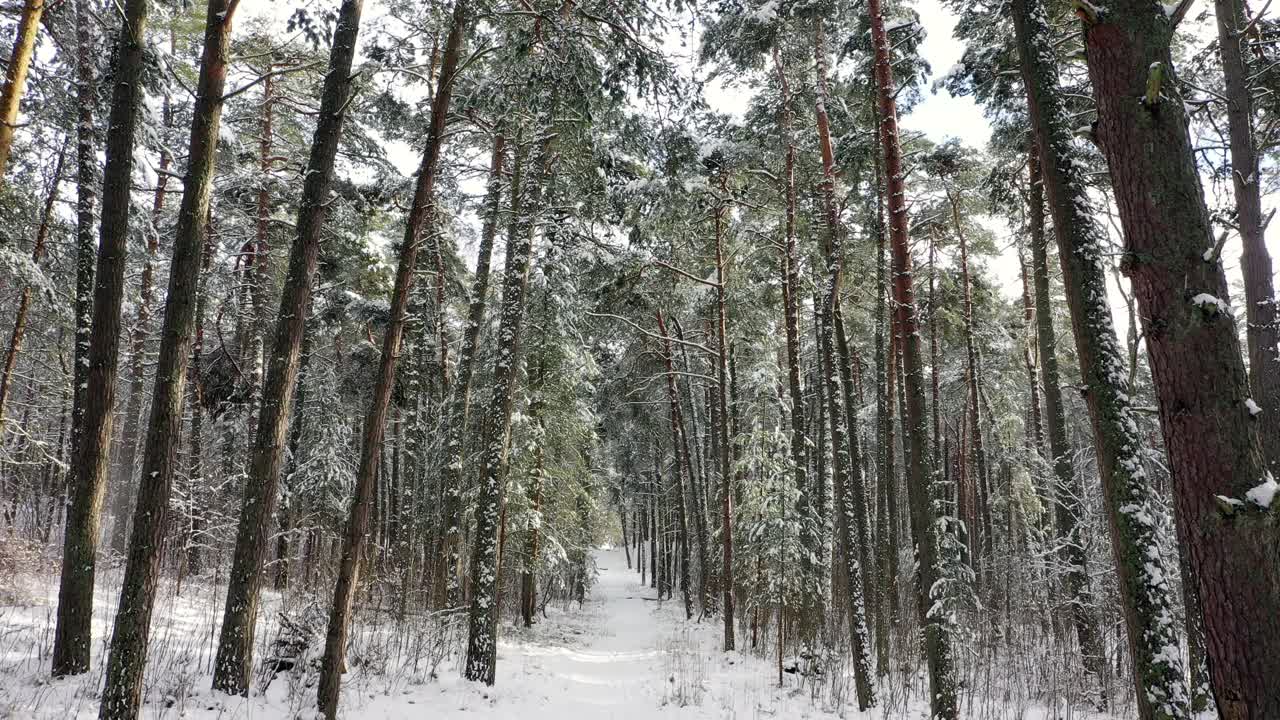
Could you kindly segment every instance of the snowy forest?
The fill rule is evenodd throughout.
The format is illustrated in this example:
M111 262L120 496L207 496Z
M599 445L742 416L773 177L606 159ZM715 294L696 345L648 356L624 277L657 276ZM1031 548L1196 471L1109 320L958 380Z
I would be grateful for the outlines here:
M0 125L0 719L767 718L950 720L1280 720L1280 331L1272 258L1280 245L1280 13L1265 0L710 0L11 0L0 7L5 69ZM930 30L958 48L952 68L930 62Z

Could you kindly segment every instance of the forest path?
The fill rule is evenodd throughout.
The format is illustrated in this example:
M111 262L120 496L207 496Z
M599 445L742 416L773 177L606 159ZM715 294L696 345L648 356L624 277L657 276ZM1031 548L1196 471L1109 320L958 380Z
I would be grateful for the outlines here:
M681 605L678 595L676 601L657 602L655 589L640 585L639 573L629 568L622 549L602 549L595 552L598 577L581 609L575 606L565 612L550 607L547 617L538 617L534 627L528 630L504 624L500 630L496 683L491 689L443 678L441 684L424 686L422 693L429 696L438 691L451 697L444 701L433 698L377 698L362 710L351 709L360 717L399 718L407 700L429 707L437 718L517 718L521 720L638 720L661 717L703 717L702 713L681 713L669 687L676 658L688 652L681 641L683 618L672 613Z
M439 681L399 695L361 698L346 706L347 716L363 720L412 718L411 709L429 710L432 718L528 720L609 720L771 718L835 718L816 707L805 690L797 687L789 675L788 689L778 690L772 663L743 653L721 651L721 624L714 618L698 622L685 621L681 596L658 603L655 589L641 585L639 573L628 567L622 548L596 550L597 578L581 610L575 606L566 612L553 608L529 631L504 624L500 630L496 683L490 689L444 673ZM855 711L846 717L864 717Z
M559 614L543 620L529 638L511 636L499 646L499 684L507 674L520 682L546 673L549 682L541 687L547 710L554 710L554 717L572 720L577 712L589 713L585 717L616 718L646 717L639 712L651 708L656 716L658 708L653 702L653 691L662 680L663 667L670 663L662 646L672 628L656 599L656 590L640 585L638 573L628 569L622 550L597 551L598 578L580 612Z

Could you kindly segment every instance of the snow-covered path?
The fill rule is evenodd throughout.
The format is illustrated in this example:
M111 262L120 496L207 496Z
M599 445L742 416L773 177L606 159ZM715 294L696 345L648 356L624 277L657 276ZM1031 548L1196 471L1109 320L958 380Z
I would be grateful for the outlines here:
M670 628L654 599L654 590L640 587L638 575L627 569L622 551L601 551L597 557L599 577L582 612L554 615L529 635L515 635L509 627L499 647L498 676L492 695L497 716L510 717L507 696L513 687L532 694L519 700L539 707L539 715L558 718L638 718L647 707L656 711L664 662L663 631ZM474 717L476 708L468 708L465 717Z
M504 624L501 631L496 682L492 689L473 685L452 676L400 696L360 699L368 704L348 715L362 720L410 718L412 708L430 707L431 717L452 720L485 718L525 720L646 720L650 718L833 718L817 709L804 691L776 689L770 664L747 655L721 652L719 622L686 623L678 593L675 600L657 603L654 590L640 585L638 573L628 569L621 549L597 551L598 578L582 610L551 614L528 633Z
M547 682L538 684L547 708L560 718L580 717L574 712L587 712L599 718L636 717L634 710L650 702L655 678L659 678L664 660L660 630L666 623L658 622L653 590L639 587L638 576L627 569L623 553L607 550L598 556L599 577L581 616L560 616L552 629L564 630L560 639L565 643L550 645L514 638L500 645L500 679L545 677Z

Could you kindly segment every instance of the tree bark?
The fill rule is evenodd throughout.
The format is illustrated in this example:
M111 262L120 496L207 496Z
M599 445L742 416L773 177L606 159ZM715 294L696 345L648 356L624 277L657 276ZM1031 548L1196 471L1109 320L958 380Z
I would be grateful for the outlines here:
M274 160L272 155L273 139L273 111L276 100L274 89L273 63L269 61L265 70L259 127L259 184L256 201L255 237L245 274L252 314L250 327L246 329L247 348L241 347L242 362L249 366L249 397L245 437L255 439L263 395L265 338L268 331L267 305L271 282L270 261L270 233L272 205L270 176Z
M962 288L964 331L966 355L968 402L968 416L970 443L976 474L976 485L981 491L980 513L982 520L979 524L978 545L980 553L973 556L975 568L980 570L983 559L991 554L993 549L992 534L993 527L990 511L990 477L983 431L981 362L975 340L976 335L968 252L968 241L960 219L958 204L952 192L948 187L947 194L954 228L959 241Z
M1105 661L1089 578L1088 562L1079 525L1083 512L1084 490L1075 473L1066 433L1065 405L1062 396L1057 355L1056 331L1053 324L1044 220L1043 189L1038 150L1033 149L1029 157L1031 191L1030 195L1029 224L1035 294L1034 310L1036 323L1035 332L1044 392L1049 448L1057 484L1054 507L1060 560L1063 566L1063 588L1066 592L1070 618L1075 628L1085 669L1095 676L1101 676Z
M869 554L863 531L866 525L861 458L854 429L848 424L852 378L847 362L837 361L836 334L840 337L846 361L848 353L843 327L835 328L842 320L839 308L843 266L841 229L835 195L836 170L827 111L827 55L823 22L820 17L814 21L814 44L816 72L816 126L822 163L821 197L823 252L827 268L825 295L820 308L820 340L828 420L831 436L836 529L843 552L845 613L853 656L856 692L859 709L864 711L875 704L875 689L870 666L870 646L867 629L863 569L869 566Z
M188 165L178 217L168 290L137 505L134 514L127 563L111 643L100 720L131 720L138 717L151 619L167 527L170 494L176 467L176 449L180 441L187 367L190 361L201 260L210 205L232 25L237 0L208 0L204 41L188 154Z
M97 163L95 129L93 115L97 94L94 72L95 45L90 25L88 0L76 0L74 25L76 34L75 89L77 103L76 149L76 181L77 189L76 212L75 262L76 272L74 309L75 315L75 330L73 339L72 398L72 419L69 448L73 456L79 446L79 438L83 424L88 375L94 287L96 244L94 233L94 208L97 195Z
M1243 248L1242 265L1245 292L1250 391L1253 399L1262 410L1255 419L1267 466L1272 474L1280 477L1280 318L1275 291L1272 261L1265 243L1260 187L1259 160L1252 126L1253 114L1249 67L1245 61L1243 32L1248 23L1242 0L1215 0L1219 51L1224 77L1231 170L1235 197L1236 217Z
M1104 234L1091 217L1084 176L1076 162L1069 119L1063 104L1043 6L1036 0L1014 0L1012 7L1023 79L1043 172L1043 181L1053 220L1082 377L1085 383L1096 449L1133 666L1139 717L1143 720L1187 718L1187 686L1179 659L1164 651L1179 644L1172 620L1174 599L1163 579L1169 575L1160 553L1154 508L1149 499L1153 489L1140 459L1141 446L1122 359L1113 327L1101 257Z
M883 218L883 196L879 158L875 160L877 207L872 219L872 229L877 245L877 282L875 352L877 383L877 514L882 518L878 554L879 575L884 579L882 604L887 616L887 629L884 644L889 646L889 637L899 620L898 561L898 544L901 537L897 496L897 471L894 448L897 443L894 422L896 398L896 342L891 328L885 326L893 324L887 304L890 290L887 281L886 239ZM886 674L889 647L876 651L887 659L884 668L877 667L880 674Z
M716 392L718 444L718 457L721 481L721 499L722 565L721 569L722 615L724 633L723 651L735 650L732 508L732 491L733 477L729 425L728 393L729 389L726 292L725 291L726 275L724 239L728 200L727 173L722 169L718 180L721 197L716 198L714 212L714 247L716 286L716 324L717 352L716 363L717 383Z
M495 134L480 243L477 254L477 265L473 280L467 320L447 407L441 482L444 493L444 531L439 535L437 556L442 559L441 575L437 580L437 606L457 607L462 601L460 573L462 540L462 482L463 443L470 406L470 392L480 331L484 320L491 269L491 257L501 212L504 168L506 163L506 140L501 129ZM511 207L515 217L521 212L521 182L523 155L517 147L511 185Z
M45 7L45 0L25 0L16 30L14 45L7 68L3 88L0 92L0 188L4 187L4 178L16 128L21 98L24 93L27 75L34 52L38 30Z
M206 220L203 254L196 307L195 330L189 374L190 401L192 418L190 432L188 481L190 490L191 516L185 556L186 574L197 577L204 569L204 556L201 537L204 533L206 508L204 504L205 486L203 453L204 410L203 399L202 363L207 298L206 288L214 250L213 235Z
M544 365L540 360L536 365L531 363L527 370L530 380L530 416L535 429L534 465L528 495L533 512L538 514L538 521L529 528L520 578L520 598L521 618L525 628L532 627L536 608L537 586L537 564L540 548L541 513L545 480L545 458L543 447L546 435L545 422L543 416L545 401L542 394L545 375Z
M655 314L663 345L662 350L666 373L672 440L672 449L675 467L676 489L678 495L677 508L679 527L680 576L679 581L684 600L686 619L691 619L693 614L692 598L689 587L689 525L686 508L688 503L685 478L690 474L687 440L682 439L683 423L674 367L674 357L668 332L662 315L659 310Z
M161 151L149 227L146 233L146 254L139 284L139 301L135 324L130 336L129 394L124 415L125 424L122 429L121 448L116 470L113 506L114 525L112 530L111 545L113 550L123 553L127 550L129 522L128 514L135 501L133 473L139 446L143 396L145 392L146 358L146 346L150 331L154 293L154 277L159 245L160 222L165 201L171 161L170 154L165 146ZM164 128L171 128L173 112L170 99L167 93L163 101L162 119ZM171 54L176 43L171 33L170 48Z
M686 425L683 410L680 415L681 427L681 449L690 482L690 503L695 544L698 560L698 589L701 613L705 615L713 603L709 588L710 576L710 542L707 524L706 482L705 465L701 460L702 452L698 442L699 437L698 408L692 388L692 378L683 384L684 393L683 404L687 404L690 411L690 422ZM684 334L678 318L672 317L671 322L676 338L681 341L680 350L685 369L692 369L687 348L683 343Z
M1030 274L1025 256L1020 247L1018 251L1023 294L1023 318L1027 338L1023 348L1024 364L1027 372L1028 396L1027 428L1024 434L1026 450L1030 453L1039 454L1043 452L1045 442L1038 373L1038 356L1036 329L1036 303L1033 298ZM1044 230L1043 187L1033 182L1030 201L1031 233L1039 232L1042 243ZM1035 230L1037 221L1039 229Z
M296 235L291 250L267 371L261 397L261 407L244 495L214 669L213 689L241 695L248 690L252 668L252 657L263 565L276 503L285 440L288 435L295 390L322 233L327 217L330 189L353 79L351 69L356 49L363 0L344 0L340 8L321 97L320 113L311 148L299 210Z
M472 598L468 614L469 632L465 669L466 679L492 685L495 680L498 595L497 589L498 557L497 537L507 466L512 404L516 389L521 334L536 224L535 219L541 205L541 195L549 179L553 152L553 139L542 140L533 164L535 171L526 194L513 184L513 198L520 194L527 195L521 202L522 212L511 220L518 225L508 236L507 258L504 273L498 337L502 338L495 363L492 395L484 418L481 461L480 494L476 508L475 542L471 560Z
M904 434L910 438L909 477L908 488L912 532L916 542L918 562L917 599L924 620L922 631L931 687L930 700L932 715L943 720L954 720L957 716L957 688L954 676L951 620L942 612L934 613L935 585L943 575L939 522L932 502L935 471L927 466L931 458L921 353L914 289L901 151L898 135L894 82L888 40L879 0L869 0L868 11L871 27L879 118L880 144L884 162L898 333L901 341L905 402Z
M782 283L786 340L787 388L790 401L790 447L794 481L799 494L797 504L802 513L811 501L808 485L806 453L805 405L800 377L800 341L797 293L799 289L799 258L796 240L796 208L797 202L795 169L796 147L791 92L778 48L774 46L772 54L782 96L783 107L780 125L785 151L783 183L785 206ZM821 539L811 536L807 529L809 525L805 522L801 527L800 544L806 551L802 559L803 571L810 580L818 571L808 559L819 555L815 547ZM821 612L815 607L815 615Z
M1180 540L1189 546L1204 614L1211 679L1220 714L1226 720L1280 717L1280 638L1280 527L1274 520L1275 481L1266 471L1256 416L1248 402L1249 386L1230 309L1226 304L1226 278L1219 262L1205 262L1206 248L1213 246L1212 232L1188 132L1186 113L1168 49L1173 32L1171 20L1156 0L1121 0L1084 27L1085 48L1098 116L1096 131L1110 170L1125 239L1124 268L1132 282L1143 324L1175 494L1174 506ZM1176 699L1185 708L1186 692Z
M54 676L83 673L89 669L91 646L91 617L102 502L105 491L113 415L129 218L137 111L143 92L140 80L145 64L145 33L149 0L126 0L116 49L103 181L103 202L94 283L91 330L86 334L77 327L77 350L87 346L84 375L76 378L81 400L73 417L73 481L67 517L52 664ZM92 246L92 194L89 188L96 163L91 142L92 122L85 119L92 104L91 68L78 67L80 117L78 158L80 186L77 289L87 280L85 251ZM78 5L77 32L82 52L88 43L87 3ZM81 357L77 357L76 370L81 369Z
M276 568L273 583L276 591L283 591L288 588L292 573L292 555L297 555L297 549L294 545L295 525L301 498L294 496L294 474L298 471L302 433L305 428L307 391L315 328L307 325L304 329L295 390L295 401L292 410L294 417L289 428L288 451L288 463L280 480L282 486L280 494L281 504L277 511L279 523L276 557ZM311 310L307 309L308 322L311 318Z

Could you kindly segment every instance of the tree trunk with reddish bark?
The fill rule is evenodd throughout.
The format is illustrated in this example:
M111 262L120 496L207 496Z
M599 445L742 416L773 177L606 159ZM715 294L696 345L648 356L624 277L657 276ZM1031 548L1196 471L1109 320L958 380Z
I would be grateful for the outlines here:
M1219 51L1224 77L1231 173L1235 196L1236 222L1242 241L1242 265L1245 295L1250 388L1253 400L1262 411L1255 419L1269 471L1280 477L1280 312L1275 291L1272 259L1265 244L1258 151L1254 137L1252 89L1249 81L1251 69L1245 61L1245 28L1249 23L1242 0L1214 0Z
M1156 0L1122 0L1083 22L1086 53L1098 115L1096 132L1110 170L1125 241L1124 270L1130 278L1142 319L1175 495L1174 505L1180 541L1189 546L1204 615L1211 679L1220 715L1225 720L1257 720L1280 715L1280 591L1280 525L1275 520L1275 481L1266 470L1259 430L1231 310L1225 300L1227 285L1222 265L1209 253L1214 239L1188 132L1188 120L1169 52L1174 25Z
M943 576L939 522L932 503L935 470L930 468L929 436L917 310L915 300L901 149L899 144L894 83L888 38L885 29L880 0L869 0L868 8L873 46L881 151L883 155L888 209L897 323L902 352L905 408L904 432L910 439L908 490L912 531L916 544L918 561L917 582L917 600L924 621L921 628L930 679L930 702L932 715L943 720L954 720L957 716L957 688L954 674L951 620L943 613L933 613L937 581Z

